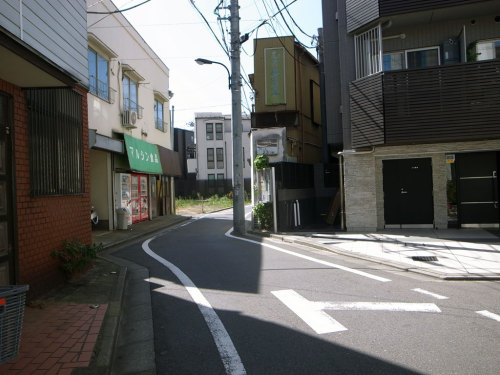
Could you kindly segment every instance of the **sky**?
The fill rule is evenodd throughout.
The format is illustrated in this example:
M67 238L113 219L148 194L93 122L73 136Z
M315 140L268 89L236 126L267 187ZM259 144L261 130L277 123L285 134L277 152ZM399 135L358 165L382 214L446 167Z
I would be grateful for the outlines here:
M200 58L221 62L231 69L230 60L195 7L201 12L220 41L224 46L223 34L228 47L230 43L230 21L224 20L218 21L218 16L213 13L219 4L227 8L231 0L151 0L146 3L123 13L129 21L167 66L170 72L169 83L174 96L170 102L174 109L174 127L190 129L187 124L195 120L195 112L220 112L231 115L231 92L228 87L228 74L221 65L199 65L193 60ZM253 73L253 39L270 37L291 35L290 28L299 41L305 45L313 55L317 56L313 37L318 35L318 28L322 27L321 0L239 0L240 12L240 31L241 35L251 32L249 40L242 45L241 56L241 74L248 81L248 75ZM250 113L253 101L250 87L244 84L244 94L242 94L242 113ZM141 3L145 0L112 0L119 9L124 9ZM222 18L229 16L229 10L222 9L218 12ZM286 4L290 15L284 10L279 14L277 5L282 9ZM277 13L267 24L257 27L264 21Z

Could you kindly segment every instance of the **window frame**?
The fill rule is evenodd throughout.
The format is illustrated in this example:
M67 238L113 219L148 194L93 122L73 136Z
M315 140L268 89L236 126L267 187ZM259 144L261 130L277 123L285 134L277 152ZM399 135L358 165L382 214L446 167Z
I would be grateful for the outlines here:
M89 92L105 101L110 102L110 90L109 67L109 58L100 53L95 49L89 46L88 47L88 62L89 84ZM106 70L105 74L106 82L100 80L100 74L101 70L99 68L99 57L102 62L106 62ZM93 66L95 66L95 76L91 74L91 64L90 53L96 56L95 57L92 62ZM103 91L100 87L99 83L103 83L105 85L105 89Z
M138 113L139 111L138 99L139 97L139 82L136 81L132 78L126 74L123 74L122 80L123 92L123 106L124 110L132 110ZM135 88L135 96L136 102L132 101L130 97L130 93L131 83L133 83ZM127 87L128 98L127 96L126 98L126 92L125 88ZM125 80L127 80L129 84L125 85L125 84ZM131 106L131 103L135 104L135 106Z
M213 123L207 123L209 122L205 123L206 136L206 140L214 140L214 128ZM209 126L211 130L209 132Z
M215 139L218 140L223 140L223 131L224 131L223 127L223 123L215 123Z
M405 69L415 69L439 66L441 65L441 58L440 54L441 50L439 46L429 46L431 47L426 47L413 49L409 49L404 51L405 55ZM422 51L427 51L429 50L437 50L437 58L438 64L436 65L428 65L424 66L412 67L410 68L408 65L408 53L410 53Z
M164 102L160 101L160 99L156 98L154 98L154 116L155 128L160 131L165 132L164 119ZM161 118L159 118L158 108L160 107L161 105Z
M215 169L215 159L214 148L207 148L207 169Z
M224 148L216 148L216 161L217 169L224 169Z

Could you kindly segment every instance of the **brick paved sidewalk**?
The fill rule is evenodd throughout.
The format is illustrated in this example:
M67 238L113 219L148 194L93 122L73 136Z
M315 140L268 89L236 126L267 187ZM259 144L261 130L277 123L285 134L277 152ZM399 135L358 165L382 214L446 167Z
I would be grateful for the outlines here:
M77 367L85 367L89 366L107 308L107 303L96 308L92 308L87 304L65 303L53 303L40 308L26 307L19 354L16 359L0 367L0 373L16 375L69 374Z

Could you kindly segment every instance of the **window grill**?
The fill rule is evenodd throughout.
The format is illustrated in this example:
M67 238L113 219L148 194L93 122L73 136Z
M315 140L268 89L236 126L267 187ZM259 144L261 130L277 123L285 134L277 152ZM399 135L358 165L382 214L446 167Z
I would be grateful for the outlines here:
M41 89L29 89L25 90L28 106L28 118L30 137L30 161L31 195L36 196L81 194L84 190L82 114L82 96L71 88L45 88Z
M379 25L361 34L355 36L355 52L356 74L357 79L372 75L382 71L382 40L381 27Z

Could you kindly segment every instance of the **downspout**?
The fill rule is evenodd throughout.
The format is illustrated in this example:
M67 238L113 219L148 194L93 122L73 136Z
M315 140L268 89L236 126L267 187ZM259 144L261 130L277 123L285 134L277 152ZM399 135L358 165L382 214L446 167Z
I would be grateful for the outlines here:
M300 113L299 118L301 130L302 131L301 138L302 143L301 147L302 155L302 163L304 163L305 158L304 160L305 139L305 133L303 117L304 116L303 111L303 106L302 77L301 69L302 61L301 63L302 57L302 53L300 53L298 57L298 62L299 80L299 84L300 90L299 94L300 106Z
M23 22L23 0L19 0L19 8L20 26L20 39L22 40L24 39Z

